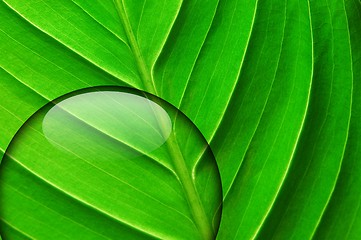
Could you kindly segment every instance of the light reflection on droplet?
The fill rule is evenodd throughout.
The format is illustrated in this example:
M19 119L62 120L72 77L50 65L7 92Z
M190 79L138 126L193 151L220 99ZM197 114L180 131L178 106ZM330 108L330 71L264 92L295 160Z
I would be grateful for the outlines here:
M144 97L130 93L113 91L97 91L76 95L68 98L58 103L49 110L44 118L42 127L44 134L48 140L56 146L76 151L76 143L80 141L87 145L87 140L97 137L91 134L102 133L119 142L124 144L123 152L126 151L129 157L150 152L158 148L167 140L172 129L172 123L166 111L156 103ZM75 132L84 132L83 136L76 136ZM158 118L164 119L161 126L159 125ZM85 133L88 138L83 138Z

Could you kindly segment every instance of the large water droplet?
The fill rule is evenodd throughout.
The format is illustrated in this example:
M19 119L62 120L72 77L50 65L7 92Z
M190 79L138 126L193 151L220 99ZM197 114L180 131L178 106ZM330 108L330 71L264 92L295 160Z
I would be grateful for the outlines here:
M43 107L26 122L16 135L8 148L2 161L0 173L0 215L3 220L0 224L0 232L3 238L12 239L22 234L35 239L104 239L137 239L153 237L165 239L191 239L214 238L219 226L221 210L222 194L218 168L211 150L200 132L186 116L165 101L143 92L119 87L98 87L75 92L60 98Z

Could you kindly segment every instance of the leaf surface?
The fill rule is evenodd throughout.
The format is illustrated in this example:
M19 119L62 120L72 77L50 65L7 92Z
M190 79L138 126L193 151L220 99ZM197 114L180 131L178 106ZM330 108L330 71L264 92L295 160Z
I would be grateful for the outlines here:
M349 128L353 82L350 51L350 44L348 36L347 20L342 2L334 3L322 2L310 2L310 10L314 42L314 57L315 61L313 79L313 87L308 114L301 138L285 183L271 212L268 224L264 225L265 230L260 236L260 240L265 236L272 236L276 239L292 238L307 239L313 236L334 190L339 173L345 149ZM322 16L328 15L327 24ZM329 51L319 51L325 48ZM300 214L305 218L299 218Z
M360 146L361 130L359 121L360 117L360 105L361 88L359 79L361 79L361 63L360 59L361 53L361 49L358 43L361 38L361 29L358 23L361 18L361 5L356 1L347 1L345 4L346 13L348 17L348 23L351 46L353 76L354 82L353 89L352 108L349 133L345 152L343 162L335 189L329 204L327 207L315 234L315 238L331 238L329 237L339 238L356 239L361 233L359 227L361 223L360 212L361 197L360 188L361 181L360 174L361 169L358 159L360 159L361 153Z
M163 186L156 189L149 181L137 186L151 189L148 195L134 191L123 201L118 198L109 199L120 192L110 190L119 183L106 174L116 170L121 166L100 165L96 168L80 161L78 176L68 171L69 180L63 181L64 172L73 162L46 167L36 165L22 156L14 159L8 156L2 166L1 191L7 195L6 202L22 203L19 207L30 213L39 208L48 213L43 216L15 215L19 208L6 208L6 218L1 214L1 230L17 239L29 239L35 234L44 239L56 237L63 239L84 236L90 239L145 238L186 238L199 237L200 227L196 219L208 219L212 228L217 229L217 210L222 210L222 219L217 239L253 239L257 238L298 239L341 237L352 239L359 235L360 209L359 149L360 127L359 121L360 37L360 4L359 0L345 1L269 1L247 0L133 1L123 0L87 1L83 0L47 1L31 1L2 0L0 4L0 124L1 128L0 147L2 155L18 130L30 116L50 101L75 90L99 86L125 86L153 93L180 109L199 129L210 145L217 161L222 181L223 207L216 209L217 200L209 197L215 195L216 187L207 174L207 165L202 162L209 156L195 136L198 130L184 127L175 114L169 116L175 128L180 129L173 147L149 153L144 145L155 131L150 129L137 141L122 134L114 136L114 131L76 111L75 117L105 134L104 146L97 146L113 157L118 156L108 147L125 142L147 166L131 165L123 180L132 181L131 175L138 170ZM182 168L198 177L196 182L192 180L200 201L205 206L205 214L201 218L187 202L187 193L177 179L179 172L172 161L177 154L177 146L181 147L186 161ZM35 137L28 140L33 146L24 145L24 149L35 156L48 156L48 160L62 157L41 150L42 136L34 133ZM87 150L82 146L67 144L71 148L80 148L80 155L72 158L86 158ZM142 209L149 200L157 206L141 216ZM90 186L100 193L95 198L86 193ZM116 207L124 203L130 204L122 214ZM89 145L96 145L94 135L88 137ZM50 226L51 221L58 221L57 227ZM169 205L156 205L165 200ZM97 181L91 176L98 176L103 180ZM32 189L25 187L30 183L34 184Z

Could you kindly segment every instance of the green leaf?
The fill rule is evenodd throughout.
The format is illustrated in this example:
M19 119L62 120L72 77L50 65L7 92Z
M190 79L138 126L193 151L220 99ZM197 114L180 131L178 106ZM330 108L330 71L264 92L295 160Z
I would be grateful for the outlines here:
M255 19L254 28L250 41L249 54L241 73L240 80L244 82L236 94L234 100L234 105L230 105L229 115L225 114L224 122L231 126L230 131L225 131L224 127L219 129L215 152L221 154L220 162L225 159L223 170L228 164L240 153L242 161L231 168L235 174L229 174L231 187L225 199L224 206L224 212L228 211L232 213L223 216L219 237L226 239L249 239L255 236L271 207L274 199L277 195L294 154L303 124L308 105L311 82L312 64L312 47L310 39L308 12L301 9L307 9L307 3L298 4L275 1L270 1L258 10L259 17ZM262 50L253 53L257 48ZM303 42L299 39L309 40Z
M264 226L264 231L260 235L260 239L271 236L276 239L293 238L308 239L313 236L334 190L344 154L349 128L351 105L352 87L353 81L347 20L342 2L330 4L326 1L310 2L310 10L314 43L314 56L315 60L313 75L313 85L308 114L301 138L286 180L270 215L268 221ZM322 16L328 15L327 20ZM308 216L303 218L299 215ZM325 65L330 66L325 69Z
M361 225L360 209L361 199L361 170L359 161L361 154L360 142L361 138L360 118L361 110L361 87L359 79L361 79L361 48L359 42L361 38L361 27L359 23L361 19L361 5L356 1L347 1L345 4L346 12L348 19L348 24L351 46L353 77L353 93L351 117L347 143L343 161L334 192L315 234L315 238L338 238L357 239L361 233L361 229L357 226Z
M0 124L1 128L0 145L2 155L17 131L28 118L50 101L75 90L99 86L126 86L152 93L180 109L199 129L211 147L217 161L222 182L223 194L222 219L217 238L222 239L322 239L337 238L356 239L360 234L360 147L360 76L361 6L359 0L341 1L289 1L228 0L150 1L106 0L102 1L68 0L27 1L3 0L0 4L0 91ZM1 190L14 200L13 208L6 208L7 214L17 217L19 203L24 203L24 209L47 208L46 221L38 222L35 228L30 214L19 226L18 220L11 222L1 214L1 230L17 239L31 239L30 232L43 235L47 239L72 233L90 237L100 233L114 240L123 233L126 238L149 237L93 210L92 217L85 214L83 205L44 183L55 179L66 188L72 185L59 181L65 174L50 167L33 166L47 175L30 189L25 187L33 176L24 169L25 159L16 163L2 165ZM210 197L216 188L208 185L203 171L199 171L198 181L192 183L206 209L206 217L195 214L191 204L177 205L176 209L188 216L189 222L178 219L169 224L174 213L158 212L150 208L146 228L158 232L152 236L163 238L191 238L201 232L203 219L212 219L216 211ZM202 146L195 137L197 130L186 130L174 114L169 116L179 133L169 148L152 153L150 162L171 170L177 157L177 146L182 148L185 161L198 161L202 156ZM133 149L147 153L146 142L154 131L149 130L136 141L120 132L115 138L131 144ZM166 174L155 169L154 173L158 182L172 183ZM152 196L168 199L166 187L153 190ZM79 168L85 184L91 171ZM186 204L189 194L180 187L178 191ZM94 188L109 190L106 185L93 181ZM49 153L27 147L41 157ZM146 202L145 198L134 195L140 206ZM84 198L88 197L85 186L81 191L74 188ZM117 213L118 209L104 208L109 215ZM184 166L172 169L178 177ZM95 204L110 204L99 197ZM136 222L136 217L125 210L130 220ZM89 228L75 232L83 223ZM24 196L29 196L41 205L36 205ZM105 128L98 123L89 120L97 128ZM149 219L163 219L159 225ZM114 132L111 128L105 131L110 137ZM50 222L55 219L59 222L49 228ZM2 185L9 180L13 188ZM194 163L185 165L190 172ZM155 138L153 142L160 142L161 138ZM67 144L75 149L77 145ZM144 188L151 185L146 182Z
M219 176L215 160L202 136L187 119L177 111L164 104L159 105L143 96L130 93L99 89L94 92L87 92L64 98L46 106L30 118L17 134L12 142L2 163L1 176L1 204L4 224L37 239L51 238L54 233L57 238L80 239L103 239L120 237L129 238L189 238L194 239L213 238L219 223L219 207L222 199ZM180 145L176 150L170 151L179 140L183 134L198 144L190 149L188 145ZM83 221L72 214L74 211L81 214L88 221ZM39 226L27 229L32 222L38 222ZM4 237L12 239L11 233L4 231ZM111 225L113 229L110 233L107 229L107 225ZM67 201L68 206L60 207ZM202 159L196 158L201 154Z

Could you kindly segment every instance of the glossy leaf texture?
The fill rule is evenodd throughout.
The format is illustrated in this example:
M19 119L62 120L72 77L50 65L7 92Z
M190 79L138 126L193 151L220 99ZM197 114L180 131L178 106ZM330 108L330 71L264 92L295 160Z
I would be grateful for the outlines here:
M38 239L54 238L63 239L90 239L133 238L137 239L158 238L164 239L177 238L190 238L194 239L213 238L219 226L222 197L220 177L214 157L205 140L190 120L169 105L151 97L119 89L108 90L96 89L65 96L50 103L41 109L28 120L15 136L7 151L2 163L1 176L1 210L3 219L2 232L5 239L12 239L14 235L5 229L11 227L31 238ZM183 135L197 143L191 147L185 143L179 146L183 159L169 150L174 141L185 142ZM87 221L82 221L73 213L79 213ZM196 193L190 189L187 181L194 185ZM32 223L38 223L31 229L24 231ZM182 172L190 173L189 179ZM198 205L193 201L199 201Z
M360 235L361 175L360 127L361 19L361 6L358 0L343 1L211 0L202 1L192 0L144 0L140 1L120 0L88 1L84 0L44 1L2 0L0 4L0 43L0 118L1 126L0 147L3 154L15 134L28 118L50 101L75 90L99 86L126 86L149 92L163 99L182 111L198 128L210 145L219 167L223 191L222 217L217 239L354 239ZM7 220L2 218L2 226L21 240L32 227L24 225L21 229L4 224ZM51 207L65 209L68 203L58 191L52 196L57 202ZM179 136L181 144L190 148L198 143L184 134ZM80 209L74 216L74 225L88 220ZM12 183L15 187L27 183L25 173ZM65 224L55 230L60 233L68 231ZM13 172L21 165L11 167Z

